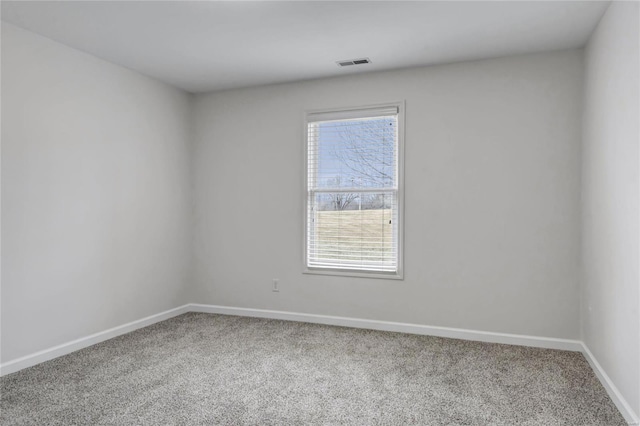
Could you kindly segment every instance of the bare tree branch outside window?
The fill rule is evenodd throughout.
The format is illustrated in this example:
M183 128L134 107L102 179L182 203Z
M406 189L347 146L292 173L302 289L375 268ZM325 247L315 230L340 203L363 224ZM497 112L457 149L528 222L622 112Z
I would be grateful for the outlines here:
M382 190L393 186L395 179L395 128L393 120L382 118L347 121L336 124L320 125L321 140L325 143L320 148L319 159L325 167L319 169L319 185L324 188L378 188ZM382 194L362 193L347 193L335 192L322 198L322 210L336 210L388 208L389 202Z

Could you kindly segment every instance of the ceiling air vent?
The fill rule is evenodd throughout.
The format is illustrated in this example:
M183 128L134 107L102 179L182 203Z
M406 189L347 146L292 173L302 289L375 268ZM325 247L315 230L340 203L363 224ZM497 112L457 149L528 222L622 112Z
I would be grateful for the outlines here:
M354 65L368 64L371 63L370 59L368 58L362 58L358 59L348 60L337 61L338 66L342 67Z

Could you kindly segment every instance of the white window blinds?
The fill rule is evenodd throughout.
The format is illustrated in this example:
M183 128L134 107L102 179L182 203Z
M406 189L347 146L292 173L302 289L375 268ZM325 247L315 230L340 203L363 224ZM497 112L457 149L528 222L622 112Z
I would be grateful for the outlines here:
M399 268L398 159L399 152L398 135L398 106L333 112L316 113L307 115L307 205L306 266L310 269L319 269L397 273Z

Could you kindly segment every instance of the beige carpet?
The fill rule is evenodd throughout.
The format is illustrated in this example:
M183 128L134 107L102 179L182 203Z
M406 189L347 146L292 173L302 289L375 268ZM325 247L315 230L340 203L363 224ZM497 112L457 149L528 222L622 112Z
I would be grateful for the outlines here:
M578 353L290 322L217 315L190 313L1 378L0 424L6 425L405 425L626 425L582 355Z

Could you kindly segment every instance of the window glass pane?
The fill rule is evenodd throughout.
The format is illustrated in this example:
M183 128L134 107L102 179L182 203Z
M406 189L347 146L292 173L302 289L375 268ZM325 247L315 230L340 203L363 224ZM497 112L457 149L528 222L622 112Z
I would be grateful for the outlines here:
M309 164L311 168L315 169L314 182L315 188L394 188L396 184L396 160L397 120L396 116L364 119L319 122L310 124L309 136L311 145L314 149L310 153Z
M308 245L308 254L309 266L349 268L367 270L394 271L396 267L396 254L397 212L395 208L395 192L355 193L315 193L311 201L312 207L309 220L310 230Z

